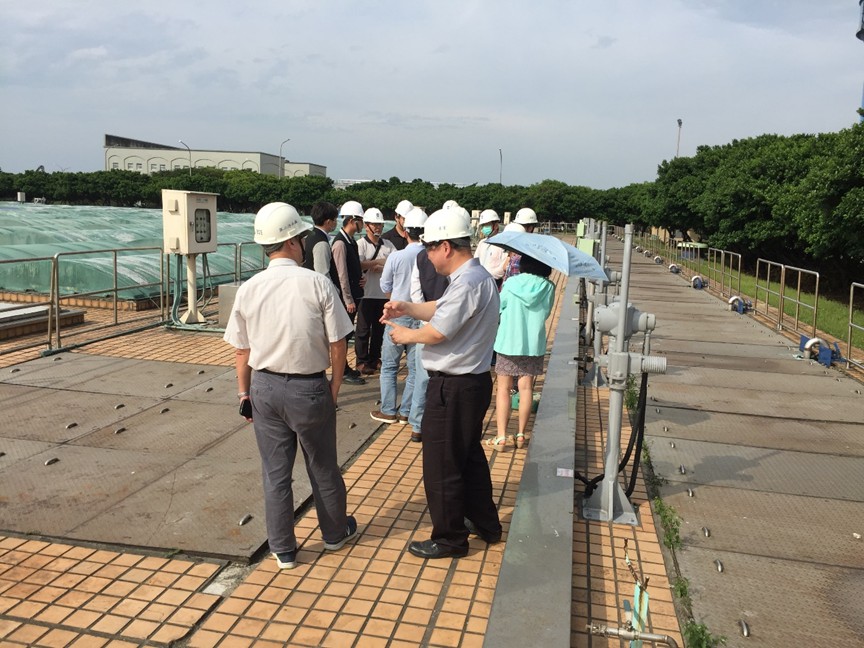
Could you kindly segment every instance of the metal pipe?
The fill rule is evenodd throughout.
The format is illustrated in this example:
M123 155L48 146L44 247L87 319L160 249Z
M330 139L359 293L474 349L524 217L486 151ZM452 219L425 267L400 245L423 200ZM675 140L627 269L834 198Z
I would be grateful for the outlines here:
M592 635L600 635L606 637L617 637L621 639L635 641L649 641L653 643L661 643L674 648L678 648L678 645L674 638L668 635L663 635L619 628L613 628L603 625L588 624L586 627Z

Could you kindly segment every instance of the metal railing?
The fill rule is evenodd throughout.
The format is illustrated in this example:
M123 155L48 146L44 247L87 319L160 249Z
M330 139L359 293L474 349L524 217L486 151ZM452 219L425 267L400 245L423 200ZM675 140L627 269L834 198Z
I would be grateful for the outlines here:
M860 289L864 290L864 284L858 283L852 283L850 289L849 312L846 360L847 364L847 368L854 365L860 369L864 369L864 356L860 359L853 359L853 352L855 348L853 345L853 334L856 330L864 335L864 326L856 323L854 318L855 312L855 303L856 289Z
M49 326L47 344L47 349L62 348L61 317L62 302L90 297L104 297L107 293L111 300L112 321L77 330L74 334L80 334L119 325L118 309L119 293L144 288L158 288L159 311L162 321L165 316L165 303L164 294L166 264L162 249L158 247L138 247L131 248L60 252L53 256L50 291L51 307L49 311ZM100 254L110 254L112 263L112 285L108 287L101 287L91 290L63 295L60 287L61 263L64 258L99 255ZM159 256L160 282L146 282L122 287L118 286L118 253L127 253L130 252L157 252ZM153 320L153 315L148 315L137 318L131 318L124 323L148 320Z
M778 330L789 329L802 332L802 322L801 313L802 309L811 313L806 330L812 337L817 335L816 323L818 312L819 286L820 273L759 258L757 264L754 304L754 310L773 322ZM802 281L808 276L813 283L813 293L802 293ZM795 275L794 296L790 295L789 275ZM802 294L810 295L814 303L802 300ZM760 298L764 293L765 299L760 302L764 304L764 311L759 310ZM772 304L772 297L776 304ZM791 311L787 312L787 305Z
M741 266L742 258L741 254L714 248L708 248L708 272L711 288L717 291L723 296L729 297L733 295L740 295L741 289Z
M47 295L46 299L21 302L21 307L46 307L47 319L45 336L35 340L32 333L19 343L4 343L0 355L41 347L48 350L61 350L72 338L91 337L93 332L118 326L145 322L149 325L157 325L168 321L168 307L171 290L169 259L160 247L134 247L59 252L52 256L21 259L0 260L0 265L26 264L32 275L39 275L31 269L38 263L50 264L45 280L49 285L36 287L31 291L38 295ZM244 280L265 267L265 257L260 246L251 242L218 244L219 253L227 250L232 259L231 270L204 277L204 294L216 283ZM63 267L72 259L96 258L109 255L111 271L110 285L91 288L86 291L62 290ZM107 319L101 318L89 325L79 326L62 331L63 309L78 306L89 299L97 300L106 299L111 301L107 310L111 312ZM135 258L140 268L141 253L158 255L158 260L152 259L152 266L159 268L159 280L143 281L121 286L118 279L124 258ZM124 300L124 293L130 295L136 293L146 295L135 299L150 299L158 309L140 311L140 316L121 317L120 305ZM255 246L250 255L249 246Z

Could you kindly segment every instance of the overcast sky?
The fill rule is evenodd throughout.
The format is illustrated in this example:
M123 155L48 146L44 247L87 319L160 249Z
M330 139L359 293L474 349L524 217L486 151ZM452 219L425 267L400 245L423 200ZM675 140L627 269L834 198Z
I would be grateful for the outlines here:
M44 165L47 171L92 171L104 168L104 133L175 146L181 138L194 149L250 150L278 154L282 140L287 159L325 164L332 179L391 178L486 184L502 177L505 184L532 184L548 178L600 188L654 180L658 163L675 156L680 118L680 155L694 155L697 146L719 144L764 133L790 134L836 131L856 123L864 79L864 44L854 37L861 20L857 0L250 0L147 0L143 3L112 0L0 0L0 168L14 173Z

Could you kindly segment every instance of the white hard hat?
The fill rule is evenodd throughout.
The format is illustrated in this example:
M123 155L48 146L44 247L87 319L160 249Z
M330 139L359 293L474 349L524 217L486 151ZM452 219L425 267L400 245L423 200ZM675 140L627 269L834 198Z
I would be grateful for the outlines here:
M427 243L471 237L470 220L465 209L441 209L431 214L425 224L424 233L421 237L422 242Z
M285 241L312 229L311 225L303 221L295 208L287 203L275 202L266 205L257 212L254 225L254 242L263 245L275 244Z
M405 217L404 227L409 228L418 228L424 226L428 218L427 214L419 207L413 207L407 214Z
M408 213L412 210L414 206L411 202L405 199L398 203L395 209L395 213L403 217L406 217Z
M450 209L459 206L456 200L446 200L442 207L442 209Z
M514 222L524 225L538 224L538 220L536 214L533 209L525 207L517 211Z
M372 207L366 210L363 214L363 219L364 223L377 223L384 224L384 218L383 214L380 209Z
M349 200L342 205L339 211L339 216L353 216L362 218L364 214L362 206L359 202L353 200Z
M479 218L479 225L482 225L493 222L499 222L500 220L498 213L491 209L485 209L480 213Z
M525 233L526 231L523 225L515 222L511 222L505 226L504 231L507 232L520 232Z

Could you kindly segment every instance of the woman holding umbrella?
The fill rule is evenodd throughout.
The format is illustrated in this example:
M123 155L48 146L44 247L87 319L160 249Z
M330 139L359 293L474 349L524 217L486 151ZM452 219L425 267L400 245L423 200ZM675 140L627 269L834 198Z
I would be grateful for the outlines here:
M511 391L515 378L519 391L518 431L513 442L518 449L524 447L525 433L533 404L533 390L535 378L543 372L543 362L547 343L545 322L551 312L554 300L555 285L548 279L552 268L531 257L523 255L520 264L520 274L512 276L502 286L500 297L500 322L494 346L497 356L495 368L497 377L496 412L497 437L485 441L486 445L495 449L502 449L507 443L506 431L511 411Z

